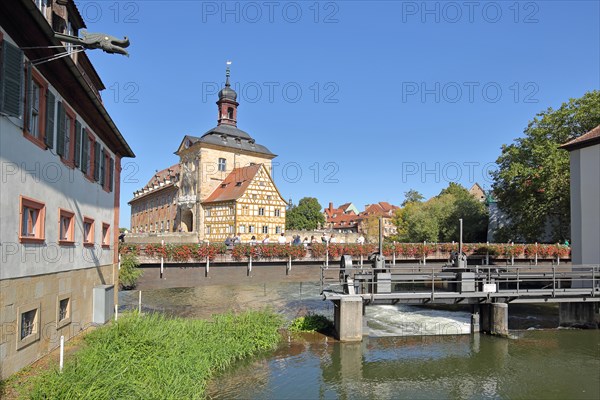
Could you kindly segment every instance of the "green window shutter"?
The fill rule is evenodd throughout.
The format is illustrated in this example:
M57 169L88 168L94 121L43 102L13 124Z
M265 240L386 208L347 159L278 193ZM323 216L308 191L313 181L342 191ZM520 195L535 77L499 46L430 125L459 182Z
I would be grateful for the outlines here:
M82 146L81 163L80 167L82 172L86 175L88 171L87 171L89 156L90 144L86 128L82 129Z
M101 147L100 143L96 142L95 141L94 162L94 166L93 171L94 169L94 178L96 182L98 182L100 178L100 171Z
M59 101L57 107L57 116L58 120L57 129L57 144L56 151L59 156L64 156L65 132L65 120L66 116L64 108L61 101Z
M106 174L105 172L106 166L106 158L104 152L104 151L101 152L100 161L100 177L99 182L101 186L104 186L105 182L105 178Z
M114 160L111 156L110 160L109 175L109 183L108 181L109 187L109 191L113 191L114 170Z
M55 97L53 93L49 90L47 90L46 97L46 118L45 139L45 143L48 148L53 148L54 144L54 132L55 110Z
M79 167L80 166L81 156L81 139L82 127L80 122L76 120L75 123L75 133L74 152L75 150L74 159L74 163L75 167Z
M24 126L26 131L30 132L30 118L32 107L33 88L32 73L32 66L30 62L26 62L26 82L25 86L26 90L25 106L24 121Z
M23 107L23 61L24 63L23 52L18 48L5 40L1 42L0 67L0 112L10 116L21 118Z

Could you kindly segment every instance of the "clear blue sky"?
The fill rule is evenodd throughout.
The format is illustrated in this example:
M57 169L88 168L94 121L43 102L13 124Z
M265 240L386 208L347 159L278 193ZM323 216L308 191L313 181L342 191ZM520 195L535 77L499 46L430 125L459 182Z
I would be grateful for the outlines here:
M493 170L502 145L520 136L534 114L600 87L600 9L598 1L447 2L373 1L289 2L113 1L79 1L79 8L90 30L131 37L130 58L88 51L107 88L103 94L105 105L138 158L123 160L121 226L129 227L129 202L133 191L142 187L155 172L179 161L173 153L185 134L200 135L217 124L216 87L224 82L225 60L232 60L232 80L239 95L238 126L277 154L274 178L285 199L316 196L323 206L353 201L361 211L365 204L381 201L399 204L411 187L430 197L455 180L469 188L475 181L488 189L492 182L485 172Z

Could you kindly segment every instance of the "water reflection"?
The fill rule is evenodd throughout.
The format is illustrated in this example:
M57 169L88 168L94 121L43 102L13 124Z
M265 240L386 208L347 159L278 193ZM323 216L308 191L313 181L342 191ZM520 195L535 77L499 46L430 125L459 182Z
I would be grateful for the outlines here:
M470 398L474 399L529 398L559 399L570 398L597 399L600 394L600 360L597 353L600 337L596 331L536 331L522 333L519 339L512 340L479 335L441 336L428 336L417 338L368 338L361 343L326 342L318 338L300 343L286 343L270 357L264 356L261 360L242 365L220 377L211 385L209 392L210 398L293 399L319 398L324 399L387 399L406 398L427 399L436 398L447 399ZM270 376L265 380L261 369L260 381L257 385L253 379L257 364L264 367L266 361ZM587 353L572 353L573 347L587 347Z
M514 339L464 334L469 318L468 312L408 306L369 306L366 313L372 334L361 343L340 343L320 335L304 335L284 343L274 352L241 362L211 383L208 396L217 399L395 399L399 398L432 399L518 399L523 398L564 399L600 399L600 333L595 331L557 330L513 331ZM333 316L332 302L321 300L318 283L275 283L248 285L220 285L191 288L147 290L142 293L143 312L157 311L185 317L208 318L213 314L233 310L261 309L267 305L290 320L309 311ZM510 306L509 328L557 327L558 314L555 306ZM138 291L119 293L120 309L137 308ZM432 333L464 333L459 335L432 336ZM420 336L395 337L415 333Z

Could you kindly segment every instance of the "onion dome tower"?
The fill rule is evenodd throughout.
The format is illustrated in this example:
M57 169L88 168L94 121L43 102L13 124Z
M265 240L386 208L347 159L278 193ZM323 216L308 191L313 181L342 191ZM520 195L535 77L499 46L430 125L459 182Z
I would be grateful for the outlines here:
M231 88L230 81L230 62L228 62L226 72L226 81L225 86L218 94L219 98L217 102L218 110L218 125L229 125L237 127L237 108L239 104L237 101L237 93Z

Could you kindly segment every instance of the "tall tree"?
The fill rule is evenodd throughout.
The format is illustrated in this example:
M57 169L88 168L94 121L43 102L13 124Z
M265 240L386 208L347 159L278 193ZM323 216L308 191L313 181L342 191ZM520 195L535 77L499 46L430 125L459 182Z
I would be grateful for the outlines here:
M513 144L502 146L502 152L497 161L499 168L494 174L493 190L499 207L507 216L507 223L495 234L499 241L512 240L543 241L549 232L551 241L562 241L570 236L570 190L569 155L567 151L559 149L560 145L589 131L600 124L600 91L595 90L587 93L579 99L571 99L556 110L549 108L536 116L528 125L524 132L524 137L516 139Z
M401 206L401 207L405 207L407 204L412 203L419 203L423 201L424 197L421 193L416 190L412 189L409 190L405 192L404 193L405 198Z
M476 242L485 241L487 233L487 225L488 215L485 206L471 195L463 186L451 182L448 187L442 190L439 195L424 202L410 202L396 212L393 221L397 227L398 233L396 239L403 242L419 242L423 241L436 242L450 242L459 238L458 219L463 218L463 239L468 242Z
M314 230L325 223L325 218L322 212L322 208L317 199L312 197L305 197L300 200L297 206L293 206L286 212L286 229L301 230Z

